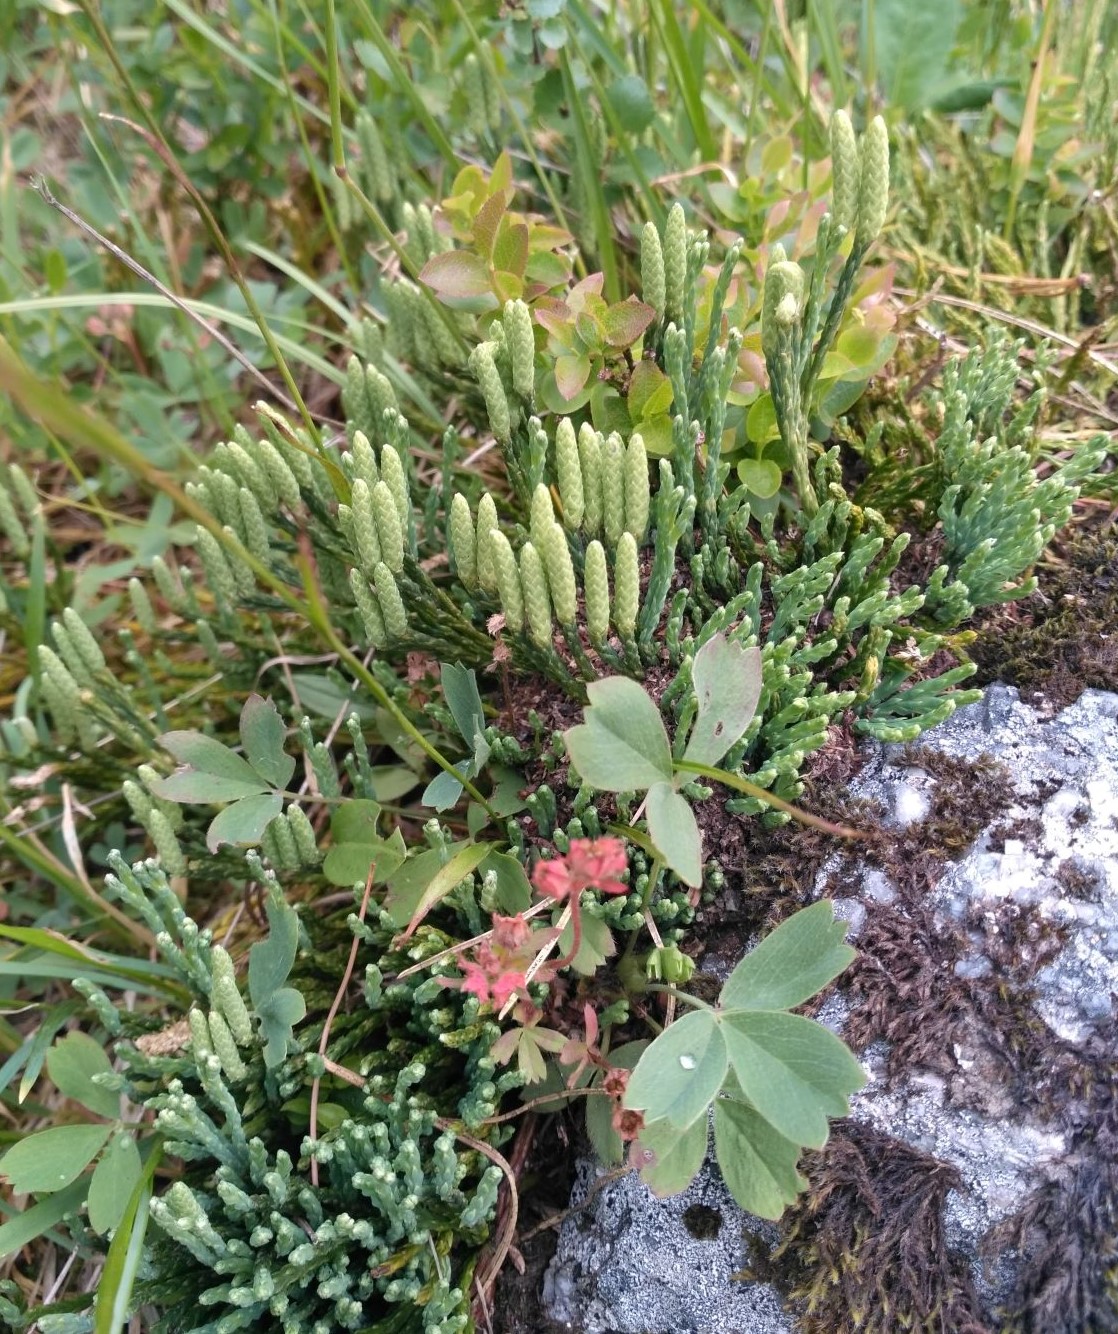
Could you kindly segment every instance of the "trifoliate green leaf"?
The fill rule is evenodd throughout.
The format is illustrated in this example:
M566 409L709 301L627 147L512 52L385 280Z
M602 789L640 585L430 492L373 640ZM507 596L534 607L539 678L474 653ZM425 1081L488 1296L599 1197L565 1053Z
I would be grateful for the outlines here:
M622 792L644 790L659 782L672 782L672 766L670 746L659 710L639 683L625 677L610 677L590 683L587 689L590 702L584 713L585 722L569 730L563 735L572 763L583 780L601 791Z
M641 1162L640 1178L658 1196L674 1195L685 1189L695 1177L705 1157L708 1141L708 1119L705 1110L702 1115L682 1130L663 1120L647 1123L637 1139L634 1160Z
M755 647L747 649L719 633L706 642L695 655L692 672L698 707L697 717L686 747L684 759L715 766L746 731L756 711L762 688L762 667L760 651Z
M746 1098L781 1135L797 1144L819 1149L827 1140L829 1118L848 1114L848 1095L862 1086L866 1079L858 1062L839 1039L813 1020L780 1011L734 1011L720 1015L719 1027L730 1063Z
M796 1169L800 1149L798 1145L783 1137L751 1107L737 1100L721 1097L714 1104L715 1151L724 1181L737 1203L745 1210L763 1218L777 1220L807 1184Z
M650 837L668 867L687 884L694 887L701 886L703 854L701 833L690 805L668 782L658 782L651 787L647 795L646 816Z
M74 1031L59 1040L51 1049L46 1059L47 1072L53 1083L64 1096L75 1100L97 1115L115 1119L120 1113L120 1094L93 1082L93 1075L110 1074L112 1069L109 1059L99 1043L85 1033Z
M120 1222L136 1184L142 1173L141 1159L133 1135L127 1131L121 1131L113 1138L98 1162L91 1179L88 1196L88 1205L90 1225L94 1232L102 1235L116 1227Z
M253 846L259 843L267 826L281 811L284 798L277 792L245 796L223 809L208 826L206 837L207 848L214 853L223 843L238 846Z
M640 1059L626 1090L624 1104L627 1108L643 1111L646 1122L665 1120L677 1129L684 1129L701 1117L705 1120L707 1109L720 1089L728 1068L727 1049L715 1012L703 1009L691 1011L678 1019L656 1038Z
M239 727L241 740L248 762L259 776L276 788L285 789L295 769L295 759L284 752L286 729L280 714L271 700L264 700L259 694L251 694L242 708Z
M69 1185L81 1174L101 1149L114 1129L109 1124L84 1124L54 1127L25 1137L6 1152L0 1160L0 1175L7 1180L16 1194L36 1194L57 1191Z
M853 961L856 951L844 943L846 923L835 920L831 903L823 900L794 914L779 926L743 958L727 979L720 996L720 1006L726 1010L781 1010L793 1008L817 993Z

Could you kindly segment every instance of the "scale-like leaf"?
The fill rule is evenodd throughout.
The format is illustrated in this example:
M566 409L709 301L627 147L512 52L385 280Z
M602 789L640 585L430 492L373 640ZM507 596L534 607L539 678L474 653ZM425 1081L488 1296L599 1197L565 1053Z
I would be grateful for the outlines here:
M716 765L745 732L754 716L762 689L762 667L760 651L755 647L748 649L720 634L707 641L695 655L692 672L698 707L697 715L684 755L685 759L709 765Z
M797 1171L799 1146L781 1135L748 1105L730 1098L717 1098L714 1108L714 1124L716 1156L726 1185L738 1204L749 1212L766 1219L777 1219L807 1184Z
M120 1113L120 1094L93 1082L93 1076L112 1073L112 1066L101 1045L85 1033L74 1031L58 1041L51 1049L45 1060L49 1077L63 1095L75 1100L97 1115L115 1119Z
M102 1235L119 1225L142 1171L141 1159L133 1135L127 1131L121 1131L112 1140L100 1158L91 1178L88 1196L89 1221L93 1231Z
M822 900L787 919L742 959L729 976L721 992L720 1005L725 1010L780 1010L793 1008L813 996L846 968L857 953L843 941L848 924L835 920L831 902Z
M663 1120L648 1123L641 1131L635 1146L635 1159L641 1162L640 1177L657 1196L673 1195L685 1189L695 1177L705 1157L708 1141L708 1119L705 1113L682 1130Z
M275 705L257 694L251 694L243 706L239 726L240 736L248 762L259 776L276 788L282 789L286 787L295 769L295 759L284 752L286 727Z
M225 808L213 819L207 829L206 841L209 852L216 852L223 843L238 846L253 846L259 843L267 826L282 810L283 799L279 792L271 793L260 793L243 797Z
M702 884L702 836L690 805L668 782L658 782L650 788L647 799L646 816L650 836L665 862L686 884L697 887Z
M659 782L672 782L672 767L670 745L659 710L643 688L632 679L617 676L591 682L588 687L589 704L584 713L585 722L568 730L563 736L572 762L583 780L601 791L619 792L642 791Z
M704 1115L720 1088L729 1066L726 1047L715 1012L704 1009L692 1011L677 1020L655 1039L642 1056L629 1082L624 1099L624 1106L644 1112L646 1122L665 1120L677 1129L684 1129Z
M719 1015L719 1027L731 1065L745 1097L777 1132L797 1144L819 1149L827 1140L829 1118L848 1114L848 1095L863 1086L866 1078L859 1064L841 1041L814 1020L780 1011L736 1011Z
M101 1149L113 1131L113 1126L106 1124L83 1124L54 1127L25 1137L6 1152L0 1162L0 1174L10 1182L13 1191L18 1194L54 1192L70 1185L85 1169Z

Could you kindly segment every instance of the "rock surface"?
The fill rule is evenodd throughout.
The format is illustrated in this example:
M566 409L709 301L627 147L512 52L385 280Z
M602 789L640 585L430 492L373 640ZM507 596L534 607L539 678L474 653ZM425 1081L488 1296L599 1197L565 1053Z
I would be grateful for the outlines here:
M1099 1081L1118 1068L1115 1003L1118 986L1118 695L1090 691L1054 717L1025 706L1011 688L993 686L985 697L921 739L919 751L877 746L850 790L878 803L897 842L925 829L937 834L938 758L973 762L989 755L1007 771L1003 806L954 862L942 857L918 893L905 879L909 866L836 854L819 872L815 891L833 896L865 961L845 990L832 995L817 1017L840 1032L876 1036L866 1013L895 1006L896 1030L859 1046L870 1081L852 1105L852 1120L864 1131L948 1165L938 1223L959 1283L952 1289L971 1331L999 1327L1001 1309L1017 1310L1021 1328L1069 1331L1118 1327L1118 1299L1106 1275L1107 1231L1118 1217L1117 1096L1098 1093ZM798 1328L775 1286L732 1278L750 1263L747 1242L765 1252L780 1231L741 1213L709 1160L687 1193L657 1201L633 1173L600 1187L587 1206L566 1218L545 1284L544 1304L556 1322L586 1334L778 1334ZM897 965L888 940L916 950L916 976L908 990L896 978L873 979ZM582 1162L573 1203L593 1191L600 1169ZM912 1004L911 1023L934 1032L905 1032L905 1006ZM695 1221L706 1218L708 1240L695 1235ZM989 1231L1017 1220L1016 1233Z

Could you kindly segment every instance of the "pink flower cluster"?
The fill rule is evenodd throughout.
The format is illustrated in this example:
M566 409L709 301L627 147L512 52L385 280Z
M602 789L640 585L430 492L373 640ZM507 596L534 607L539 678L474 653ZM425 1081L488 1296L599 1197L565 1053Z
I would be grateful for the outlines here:
M504 917L494 913L490 935L473 948L471 958L461 957L457 960L462 979L443 979L443 985L469 992L499 1010L517 993L524 993L527 985L526 971L534 956L557 936L556 930L534 931L521 915ZM579 896L586 888L609 894L626 894L629 888L618 878L628 869L625 843L615 838L572 840L567 854L537 863L531 880L538 893L557 902L570 901L575 944L567 958L552 962L536 976L545 981L576 956L580 939Z
M484 1003L489 1002L500 1010L513 994L524 989L527 984L525 970L535 951L530 944L532 933L528 923L520 916L504 917L494 913L492 920L493 928L490 938L476 946L473 959L460 958L458 965L463 975L461 990L474 994Z
M624 843L619 839L606 837L594 840L580 839L572 840L567 855L538 862L534 870L532 880L537 891L558 901L576 900L584 889L594 889L607 894L626 894L629 888L617 878L627 869L627 855Z

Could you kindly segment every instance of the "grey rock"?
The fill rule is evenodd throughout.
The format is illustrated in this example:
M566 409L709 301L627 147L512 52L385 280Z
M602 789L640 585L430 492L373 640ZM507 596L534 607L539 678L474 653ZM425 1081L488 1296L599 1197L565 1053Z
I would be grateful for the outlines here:
M955 975L980 985L996 978L998 911L1011 910L1037 926L1060 925L1064 947L1035 977L1036 1011L1058 1040L1081 1045L1113 1018L1118 987L1118 696L1092 691L1054 717L1028 707L1010 687L992 686L981 700L922 738L919 744L971 762L986 754L1006 766L1015 798L1007 818L1039 833L998 839L988 827L931 891L929 903L945 930L966 921L967 950L954 964ZM743 1238L770 1245L778 1232L737 1209L709 1158L695 1183L681 1196L658 1201L633 1173L607 1184L564 1223L545 1287L545 1305L554 1319L586 1334L781 1334L796 1327L772 1286L732 1280L747 1263ZM884 1043L862 1053L869 1083L853 1101L852 1117L956 1167L963 1185L948 1195L945 1222L949 1245L969 1259L977 1289L991 1311L1011 1291L1020 1260L1015 1254L980 1259L980 1245L991 1226L1014 1215L1034 1190L1065 1172L1060 1160L1071 1153L1070 1128L1036 1121L1022 1110L1012 1090L1002 1087L997 1064L983 1057L982 1034L953 1053L957 1079L914 1069L898 1080L887 1078ZM888 826L901 830L926 817L937 781L906 759L905 747L874 747L852 792L881 802ZM849 921L855 945L869 917L896 902L898 889L877 867L845 865L837 912ZM716 1238L698 1241L686 1228L685 1214L696 1204L718 1211L722 1222ZM850 1005L841 992L830 996L818 1018L840 1033ZM574 1202L590 1192L599 1170L583 1160ZM821 893L838 861L822 868L816 889Z
M783 1312L779 1295L772 1286L733 1279L749 1262L744 1238L751 1235L766 1249L776 1237L773 1227L743 1214L728 1193L715 1166L708 1161L686 1192L666 1199L656 1199L633 1172L601 1187L587 1209L570 1215L561 1230L557 1252L544 1280L543 1301L551 1319L583 1334L766 1334L791 1334L795 1326ZM579 1205L597 1182L600 1169L584 1158L580 1163L571 1204ZM698 1218L703 1236L695 1236L687 1222Z

